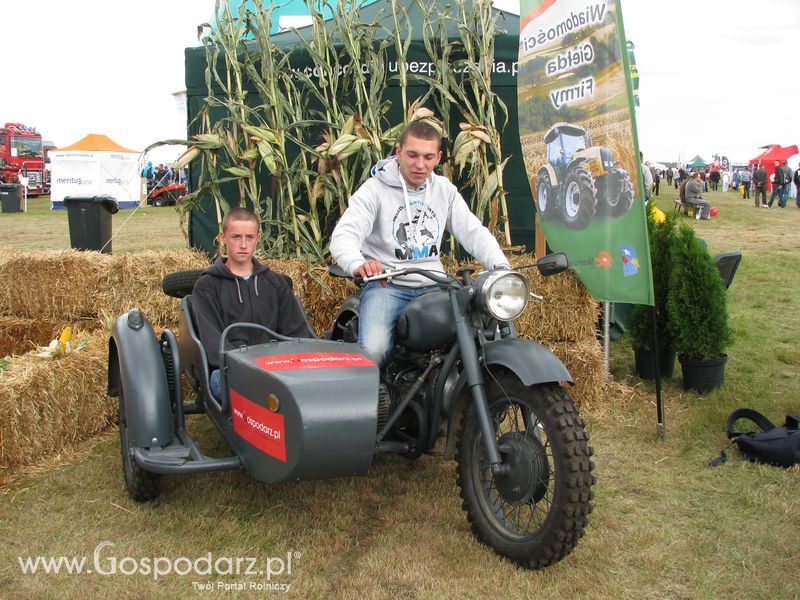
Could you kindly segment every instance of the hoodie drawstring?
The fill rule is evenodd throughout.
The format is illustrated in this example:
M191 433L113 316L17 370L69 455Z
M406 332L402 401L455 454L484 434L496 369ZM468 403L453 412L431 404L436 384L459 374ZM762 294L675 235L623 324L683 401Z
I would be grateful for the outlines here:
M255 294L257 298L259 296L258 285L258 276L256 273L254 276L254 282Z
M237 287L237 291L240 304L243 304L243 301L238 277L235 277L235 279Z

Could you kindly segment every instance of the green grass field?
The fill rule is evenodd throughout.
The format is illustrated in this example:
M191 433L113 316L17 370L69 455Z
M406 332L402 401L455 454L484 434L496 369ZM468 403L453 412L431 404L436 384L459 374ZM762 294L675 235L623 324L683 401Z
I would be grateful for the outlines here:
M800 562L800 502L796 501L800 472L747 463L732 449L727 463L711 470L706 463L725 446L724 421L732 409L747 405L780 422L788 412L800 413L800 311L794 309L800 295L800 212L791 201L788 209L761 210L731 192L706 195L721 213L711 221L692 222L713 253L740 249L745 256L728 293L730 321L735 337L729 353L725 387L703 397L681 389L679 366L674 379L665 383L666 438L657 437L654 387L633 377L633 355L624 337L612 344L612 373L625 390L599 405L583 407L594 447L597 479L595 506L586 534L573 553L557 565L536 573L518 569L475 541L460 507L454 464L427 455L412 463L398 458L379 458L366 477L263 486L239 471L168 479L159 502L140 505L128 499L121 478L117 433L111 430L69 456L0 489L0 597L121 597L144 598L263 596L277 592L265 585L289 584L289 594L304 598L533 598L798 598L797 567ZM53 214L37 206L26 215L0 215L0 243L25 250L68 247L65 213ZM114 244L114 252L183 245L175 210L160 207L135 214ZM204 563L193 574L144 575L143 562L163 558L180 568L211 555L212 559L253 557L285 570L277 575L203 575ZM23 574L17 557L86 557L89 574ZM205 417L191 420L189 429L209 454L222 455L226 449ZM663 186L656 204L670 211L676 191ZM115 231L128 211L114 216Z
M180 226L180 219L175 207L149 207L143 208L122 210L112 216L112 251L116 253L150 250L171 250L183 248L187 245ZM28 199L28 213L0 213L0 247L9 247L28 252L51 249L70 249L70 240L67 210L50 210L49 195Z

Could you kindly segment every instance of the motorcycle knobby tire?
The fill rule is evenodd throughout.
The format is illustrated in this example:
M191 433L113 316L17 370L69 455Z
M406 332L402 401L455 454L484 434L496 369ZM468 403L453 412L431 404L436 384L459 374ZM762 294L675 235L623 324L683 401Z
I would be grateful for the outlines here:
M506 372L487 385L487 397L490 415L505 462L512 462L509 456L515 455L517 464L525 466L512 471L511 479L493 475L488 464L478 420L472 404L464 413L458 448L458 481L465 510L475 536L499 554L527 568L536 569L556 563L570 553L583 535L591 509L594 464L591 460L592 451L584 425L570 396L557 383L526 387L512 374Z

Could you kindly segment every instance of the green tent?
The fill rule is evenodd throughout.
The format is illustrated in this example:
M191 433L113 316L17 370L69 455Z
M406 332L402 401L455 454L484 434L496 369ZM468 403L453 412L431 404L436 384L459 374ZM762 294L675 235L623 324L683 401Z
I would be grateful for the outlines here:
M502 134L503 155L511 156L504 171L504 187L506 191L512 244L532 249L534 242L534 227L535 209L522 156L517 120L517 68L519 33L519 16L499 11L498 28L508 31L495 37L495 60L492 89L505 102L509 115L509 121ZM190 135L197 133L199 125L193 122L202 108L207 92L205 76L206 54L203 47L185 49L185 77L187 92L187 113ZM206 197L197 208L191 211L188 228L190 245L203 250L210 254L214 252L213 240L217 234L216 216L211 197ZM407 56L408 64L416 64L418 69L424 69L430 62L421 37L423 15L415 2L410 2L406 7L414 34ZM272 38L279 47L290 50L292 67L302 69L314 63L299 43L295 31L273 34ZM360 10L363 22L382 20L388 31L392 29L392 14L387 2L378 1ZM403 120L399 82L390 82L383 97L393 103L387 116L390 122L398 123ZM409 82L407 89L409 103L424 94L428 88L421 83ZM261 102L252 83L245 80L244 84L254 103ZM198 174L190 167L190 179L196 190ZM310 35L310 27L298 30L301 35ZM456 39L456 31L451 31L451 39ZM393 57L390 51L387 60L391 63ZM221 93L222 89L216 89L214 93ZM441 2L443 12L446 2Z
M698 154L686 165L690 168L704 168L708 167L709 162L704 161Z

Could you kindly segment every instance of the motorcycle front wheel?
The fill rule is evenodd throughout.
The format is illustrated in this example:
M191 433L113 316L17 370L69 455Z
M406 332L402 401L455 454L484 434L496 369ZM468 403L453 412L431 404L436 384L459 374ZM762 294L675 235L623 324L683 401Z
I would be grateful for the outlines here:
M503 462L509 465L509 472L499 476L493 474L488 462L475 410L471 405L464 415L458 449L458 479L463 505L476 537L500 555L528 568L536 569L556 563L571 552L583 534L591 508L593 477L592 451L584 425L570 396L555 383L527 387L510 374L486 384L489 411Z

